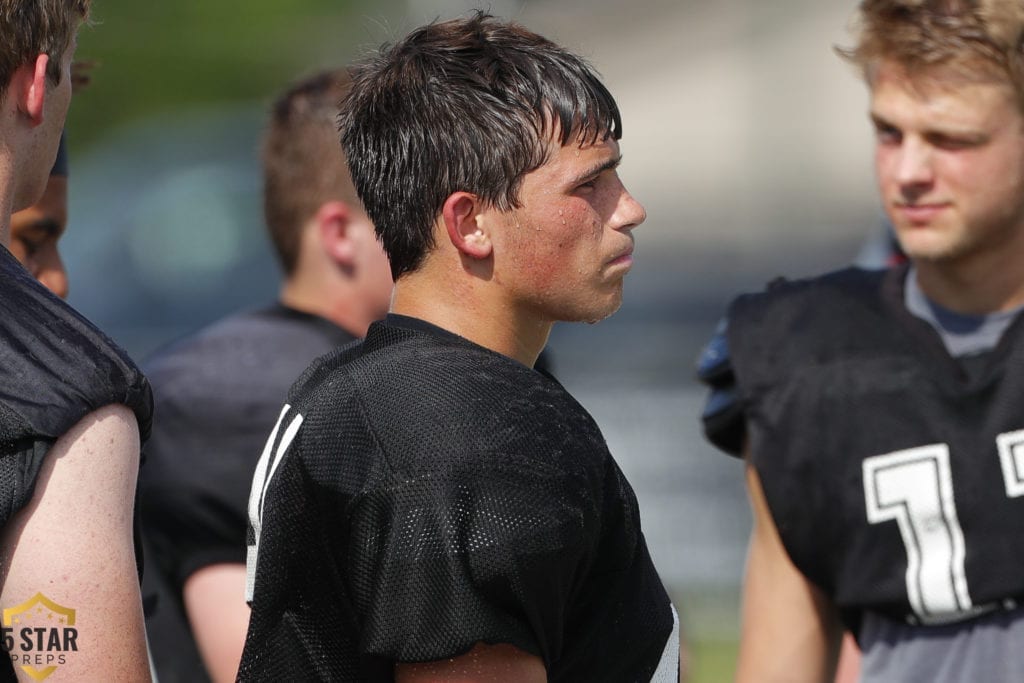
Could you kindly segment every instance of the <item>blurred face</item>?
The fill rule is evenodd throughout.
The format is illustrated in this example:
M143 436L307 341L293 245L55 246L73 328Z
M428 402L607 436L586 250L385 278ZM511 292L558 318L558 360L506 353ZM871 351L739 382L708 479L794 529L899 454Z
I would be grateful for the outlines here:
M621 158L617 141L609 139L581 147L575 144L554 148L547 163L524 177L520 192L521 208L497 214L501 229L494 231L495 251L494 276L511 296L512 305L537 321L597 321L610 315L621 306L623 281L633 264L633 229L645 220L645 211L622 184L616 170Z
M60 176L51 176L42 197L35 205L13 214L11 218L11 252L35 278L59 297L66 298L68 293L68 278L58 250L58 241L64 233L67 221L67 178Z
M913 260L955 265L976 255L1000 251L1024 234L1024 120L1011 88L1006 84L944 80L940 69L925 80L909 81L897 65L882 63L871 82L871 114L876 130L876 170L880 194L903 248Z

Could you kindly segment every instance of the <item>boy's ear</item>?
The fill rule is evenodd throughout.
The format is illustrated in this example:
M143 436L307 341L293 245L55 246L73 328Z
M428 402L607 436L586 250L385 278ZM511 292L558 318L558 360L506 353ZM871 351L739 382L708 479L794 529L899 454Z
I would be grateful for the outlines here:
M449 196L442 208L442 216L450 241L462 255L475 259L485 259L491 256L493 246L487 224L484 219L484 204L476 195L465 192L456 192Z
M321 205L316 214L315 219L321 243L326 251L335 262L344 266L352 266L355 261L355 246L349 233L351 218L351 211L345 203L340 201L328 201Z
M37 126L43 122L45 101L46 101L48 81L47 76L47 69L49 62L49 56L44 53L37 55L34 61L23 65L16 70L12 78L12 86L9 91L16 97L18 109L27 116L33 126Z

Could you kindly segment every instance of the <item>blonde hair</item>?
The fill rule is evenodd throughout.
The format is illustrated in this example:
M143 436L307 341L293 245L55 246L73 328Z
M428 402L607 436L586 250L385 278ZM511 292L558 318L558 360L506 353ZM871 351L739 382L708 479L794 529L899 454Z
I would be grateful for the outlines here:
M857 18L857 42L851 49L837 48L838 53L860 68L870 83L873 68L881 61L895 62L912 77L940 67L947 73L973 81L1004 82L1012 87L1024 109L1024 0L864 0L860 3Z

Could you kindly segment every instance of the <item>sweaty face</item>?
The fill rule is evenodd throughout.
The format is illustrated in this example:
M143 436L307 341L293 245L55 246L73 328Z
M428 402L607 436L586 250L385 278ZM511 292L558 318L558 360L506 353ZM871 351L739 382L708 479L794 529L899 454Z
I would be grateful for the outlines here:
M1006 84L954 81L939 69L911 82L897 65L882 63L872 78L871 113L876 130L876 170L881 197L904 250L913 259L944 265L955 265L976 256L1002 249L1024 236L1024 120L1011 88Z
M11 237L10 251L34 277L59 297L66 298L69 289L67 275L58 250L58 241L64 233L67 221L67 178L59 176L51 176L42 197L34 206L12 214L10 231Z
M530 318L540 321L597 321L614 313L621 306L623 279L633 264L633 231L646 218L644 208L627 192L616 171L620 158L618 141L609 139L581 147L575 143L555 147L544 165L524 177L520 192L521 208L497 214L501 229L494 232L495 246L494 276L509 294L512 306Z

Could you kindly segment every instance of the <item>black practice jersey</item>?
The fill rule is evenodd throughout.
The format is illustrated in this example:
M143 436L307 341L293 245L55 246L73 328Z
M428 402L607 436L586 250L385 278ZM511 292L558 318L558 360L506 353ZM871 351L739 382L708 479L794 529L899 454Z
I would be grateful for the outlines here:
M835 601L853 627L864 609L923 624L961 620L992 609L1013 606L1024 593L1024 497L1024 372L1024 332L1020 317L1009 327L993 351L961 361L950 357L934 327L908 313L902 301L906 267L882 271L847 270L812 280L777 284L763 294L740 297L729 309L728 324L703 358L701 374L714 389L704 419L710 439L735 453L746 438L772 514L784 544L796 566Z
M152 414L152 401L148 382L124 351L69 306L36 281L5 248L0 247L0 365L0 525L6 524L32 497L37 476L45 456L56 441L86 415L107 405L122 404L134 410L143 440L148 437ZM6 657L0 669L0 681L15 680L14 671Z
M245 681L391 681L394 662L436 661L465 653L477 642L508 643L543 658L551 681L646 681L668 669L675 681L678 662L661 663L673 630L673 609L649 557L641 529L635 496L610 454L595 423L557 382L504 356L417 320L391 315L370 328L366 341L320 359L295 386L258 464L250 506L250 583L252 614L239 677Z
M197 570L216 563L244 564L248 496L255 464L290 387L313 359L355 338L328 320L275 304L264 309L232 315L158 352L145 365L153 385L158 415L140 479L140 502L148 557L144 588L147 610L147 623L156 670L162 683L198 683L208 679L187 623L182 600L183 583Z

